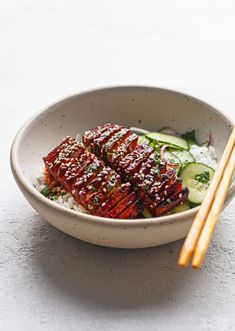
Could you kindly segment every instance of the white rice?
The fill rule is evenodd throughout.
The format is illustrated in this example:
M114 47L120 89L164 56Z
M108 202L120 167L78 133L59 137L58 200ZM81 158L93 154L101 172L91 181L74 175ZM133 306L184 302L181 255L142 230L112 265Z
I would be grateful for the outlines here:
M193 145L190 147L190 151L194 157L196 162L199 162L207 165L215 169L217 164L215 150L213 146L203 146Z
M88 212L82 205L78 204L71 194L69 193L64 194L66 195L60 195L57 200L52 200L56 203L67 208L81 212L85 213L89 213ZM36 187L40 193L46 186L43 174L41 176L37 178L37 183Z

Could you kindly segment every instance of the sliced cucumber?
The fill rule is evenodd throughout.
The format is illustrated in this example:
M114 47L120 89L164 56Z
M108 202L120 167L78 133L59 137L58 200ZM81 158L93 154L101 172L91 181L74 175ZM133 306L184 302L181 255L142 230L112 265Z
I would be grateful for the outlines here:
M164 127L162 128L159 130L157 130L161 133L172 135L174 136L175 134L177 137L176 133L172 128L168 127Z
M137 134L138 135L144 135L150 132L150 131L140 128L134 127L130 127L130 129L132 132Z
M173 209L172 209L171 213L179 213L190 209L191 208L189 202L185 201L187 202L185 202L181 205L177 206Z
M193 155L189 151L183 150L171 150L171 153L178 157L180 160L182 165L184 166L189 163L195 162L195 159Z
M189 194L188 198L189 202L190 202L194 204L201 204L204 198L212 178L214 174L214 170L210 167L204 164L200 163L193 162L188 164L184 167L180 173L180 177L181 177L183 181L183 185L188 187L189 191Z
M201 147L208 147L209 145L209 141L208 140L204 142L198 145Z
M174 169L176 172L177 173L179 172L181 168L181 164L180 160L177 156L172 153L168 151L164 151L163 156L164 158L167 162L167 168L170 169Z
M158 132L151 132L146 134L146 137L152 141L155 141L157 144L160 143L168 144L179 148L182 149L189 150L189 146L187 142L187 141L182 138L171 135Z
M199 143L196 137L196 133L195 130L191 130L193 131L189 131L181 135L181 137L187 141L190 146L193 145L200 146L204 146L208 147L210 144L210 140L211 140L209 131L208 134L208 139L205 141L201 143Z
M149 144L149 140L147 139L145 135L142 135L138 137L138 144L142 144L145 143Z
M147 210L149 209L144 208L143 212L143 216L146 218L152 218L153 217L149 211Z
M168 163L179 164L181 164L180 160L175 154L171 152L166 150L165 152L164 150L163 156L166 161L168 161Z

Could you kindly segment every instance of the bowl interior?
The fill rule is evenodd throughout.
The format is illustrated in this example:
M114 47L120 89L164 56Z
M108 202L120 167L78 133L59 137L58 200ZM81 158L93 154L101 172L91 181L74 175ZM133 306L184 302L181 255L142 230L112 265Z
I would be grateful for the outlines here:
M118 87L98 90L76 95L54 105L34 117L27 123L21 131L20 140L18 145L17 160L21 174L27 181L33 185L38 177L43 166L42 158L66 136L70 135L74 136L100 124L110 122L147 129L153 131L165 126L171 127L182 133L188 130L196 129L199 139L203 142L207 137L206 130L211 130L213 142L212 142L219 159L223 151L230 133L232 124L228 119L209 105L192 97L179 93L167 90L155 88L137 87Z

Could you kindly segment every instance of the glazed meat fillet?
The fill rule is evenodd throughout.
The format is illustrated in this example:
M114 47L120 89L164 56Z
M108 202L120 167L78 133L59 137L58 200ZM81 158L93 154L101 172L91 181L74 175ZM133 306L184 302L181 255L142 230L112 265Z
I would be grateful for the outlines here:
M108 123L97 127L84 133L83 138L84 145L90 152L95 153L100 160L102 160L119 174L123 181L130 182L132 186L137 193L144 205L146 209L150 212L152 216L159 216L170 211L174 207L179 205L186 201L188 196L188 189L183 187L180 179L174 170L168 168L167 164L153 148L147 144L138 144L138 136L125 127Z
M66 137L61 143L46 156L43 159L47 170L51 175L60 185L63 188L73 196L78 203L88 210L91 214L99 216L115 218L136 218L142 211L142 204L136 192L132 189L131 185L128 181L124 183L121 182L121 176L109 166L106 165L102 160L97 158L94 154L87 150L82 143L71 137Z

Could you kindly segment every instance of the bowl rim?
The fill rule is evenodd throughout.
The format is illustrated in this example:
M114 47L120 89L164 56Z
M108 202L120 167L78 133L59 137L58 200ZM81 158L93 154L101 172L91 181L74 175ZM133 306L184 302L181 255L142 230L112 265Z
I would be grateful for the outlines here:
M19 129L13 141L10 152L10 162L13 175L21 191L25 190L34 199L35 199L43 205L62 213L73 216L86 221L102 223L102 224L123 225L121 226L129 225L133 226L140 225L157 224L177 222L177 223L184 222L184 217L192 217L196 214L200 207L200 206L176 214L172 214L158 217L130 219L121 219L107 218L84 213L67 208L52 201L43 196L27 179L22 171L18 160L19 156L18 151L28 127L36 120L38 116L43 116L50 110L71 101L76 98L85 96L92 93L104 93L108 90L137 89L157 90L162 92L166 92L182 96L186 96L193 100L201 103L208 107L212 108L215 113L222 117L231 124L231 131L232 129L233 123L230 117L226 115L211 104L189 94L166 88L154 86L130 85L117 85L119 86L102 87L88 90L70 95L64 98L52 103L33 114ZM235 179L231 185L229 191L235 191Z

